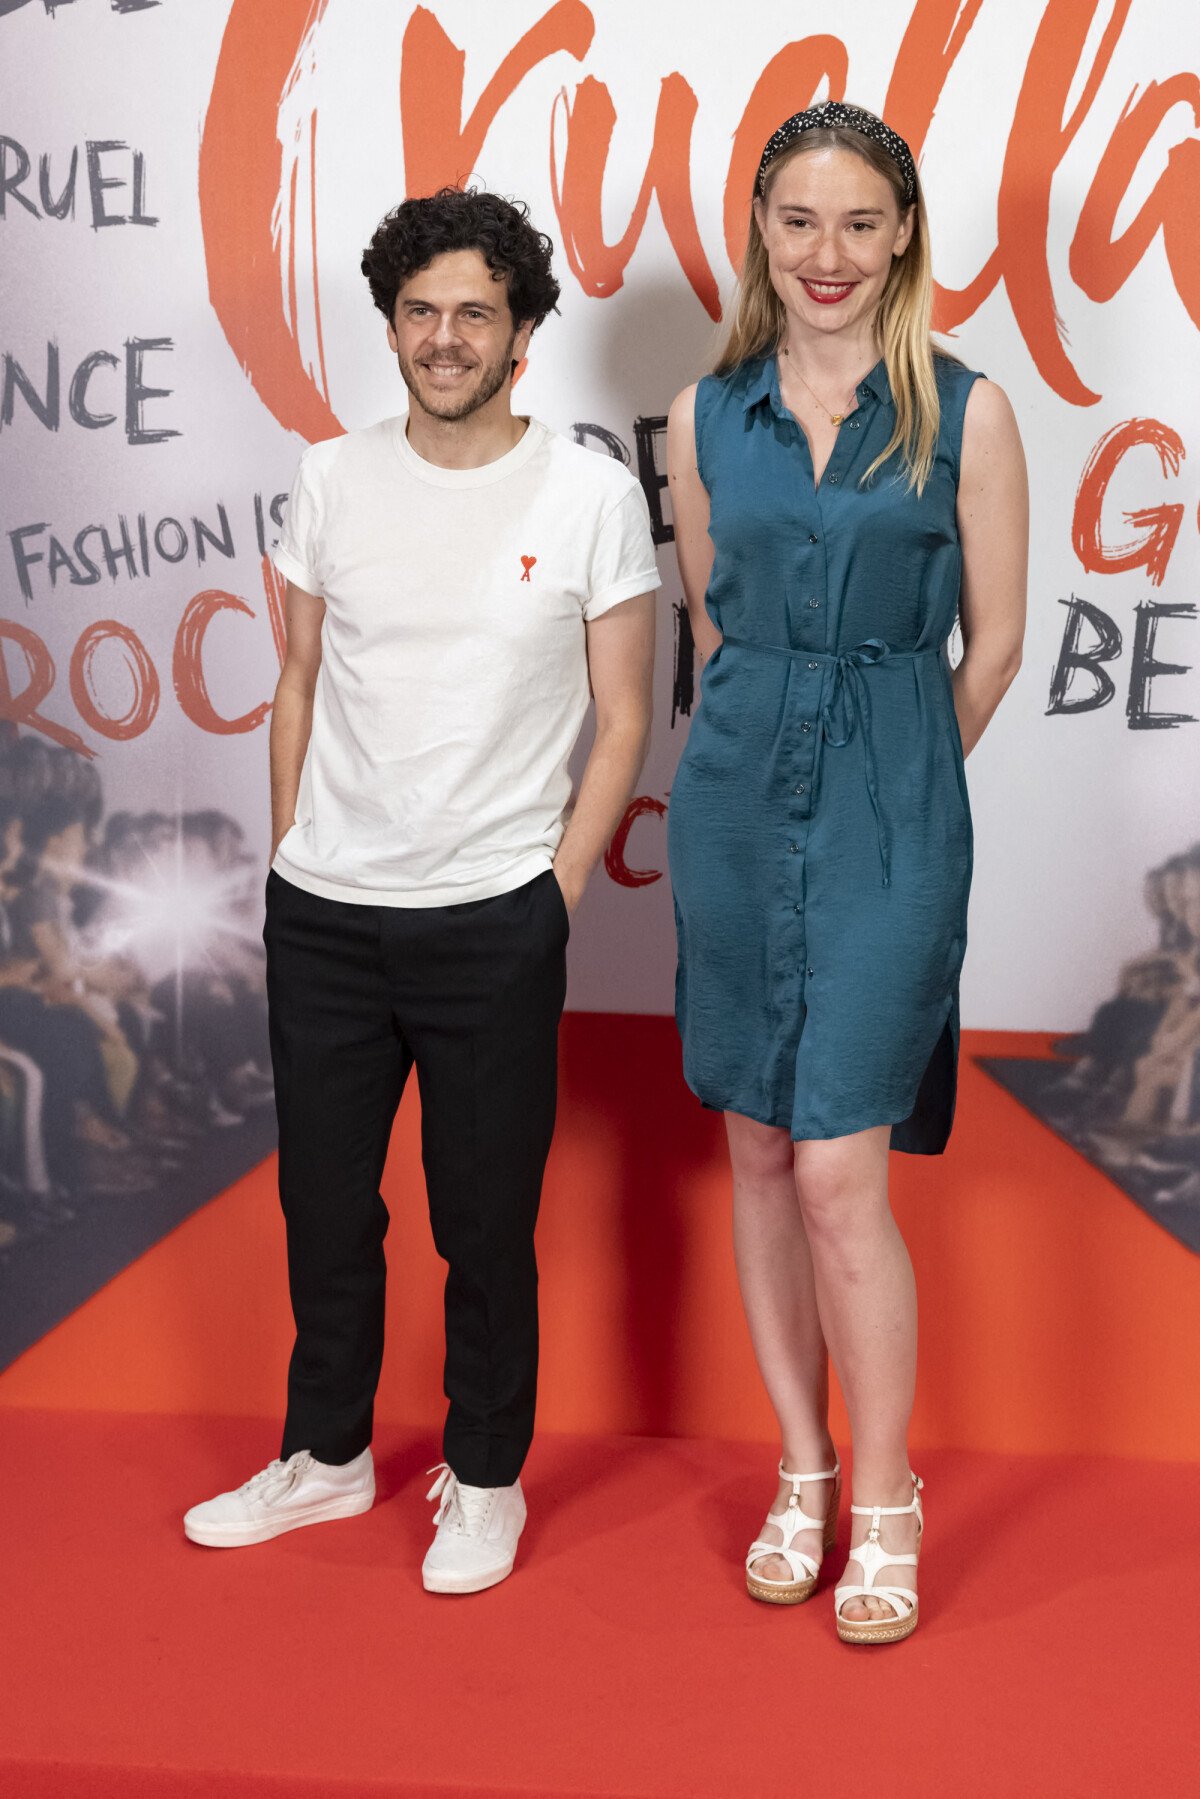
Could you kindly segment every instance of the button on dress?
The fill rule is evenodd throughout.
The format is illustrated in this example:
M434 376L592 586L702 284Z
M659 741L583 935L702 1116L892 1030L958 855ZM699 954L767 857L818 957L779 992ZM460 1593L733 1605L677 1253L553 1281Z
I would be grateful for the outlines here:
M895 413L883 362L864 379L817 488L807 439L782 402L774 356L700 382L694 407L698 470L710 497L714 563L705 604L724 641L703 670L701 697L671 791L668 826L678 942L676 1009L688 1085L706 1105L787 1129L794 1140L828 1139L887 1123L897 1150L938 1154L949 1139L956 1093L959 989L972 861L971 821L946 648L957 614L962 573L956 509L963 417L975 372L937 356L941 424L934 468L919 499L895 455L863 486L861 478L892 435Z

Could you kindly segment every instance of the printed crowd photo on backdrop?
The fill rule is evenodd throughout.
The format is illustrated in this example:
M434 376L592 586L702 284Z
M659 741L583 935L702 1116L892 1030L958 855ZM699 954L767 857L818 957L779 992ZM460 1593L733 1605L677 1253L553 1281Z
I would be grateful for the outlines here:
M747 1799L795 1778L799 1714L808 1777L844 1781L848 1742L883 1760L899 1793L1049 1794L1172 1793L1191 1748L1200 1627L1159 1614L1195 1572L1200 1332L1200 638L1200 20L1192 0L771 0L747 9L617 0L0 0L0 217L6 296L0 340L0 1408L13 1571L0 1773L13 1792L605 1793ZM1107 1540L1134 1508L1145 1527L1112 1561ZM787 1667L796 1703L762 1705Z

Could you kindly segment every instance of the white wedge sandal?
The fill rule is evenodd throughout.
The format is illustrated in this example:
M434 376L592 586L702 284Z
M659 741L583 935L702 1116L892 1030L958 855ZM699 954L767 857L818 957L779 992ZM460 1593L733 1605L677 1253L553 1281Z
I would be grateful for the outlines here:
M912 1474L913 1498L908 1505L899 1507L851 1506L852 1515L871 1516L871 1525L865 1541L849 1550L849 1561L858 1562L864 1573L864 1584L842 1584L835 1589L835 1618L839 1639L849 1643L888 1643L903 1639L915 1630L918 1620L918 1596L915 1590L888 1585L875 1587L875 1578L884 1566L917 1566L923 1532L922 1481ZM883 1517L915 1515L918 1526L918 1551L905 1553L886 1550L880 1542L880 1524ZM892 1607L894 1617L868 1620L849 1620L843 1617L843 1607L853 1599L876 1598Z
M823 1553L829 1553L835 1540L840 1492L840 1462L835 1462L834 1470L817 1473L793 1474L786 1470L781 1459L779 1466L780 1475L791 1484L792 1490L784 1513L769 1512L766 1522L780 1532L782 1543L774 1544L759 1538L751 1546L746 1558L746 1583L749 1594L755 1599L782 1605L794 1605L808 1599L815 1586L821 1564L811 1556L792 1547L795 1536L806 1529L823 1532ZM800 1508L799 1494L802 1484L826 1480L833 1482L825 1517L812 1517ZM769 1556L779 1556L787 1562L793 1574L792 1581L777 1581L752 1573L752 1564Z

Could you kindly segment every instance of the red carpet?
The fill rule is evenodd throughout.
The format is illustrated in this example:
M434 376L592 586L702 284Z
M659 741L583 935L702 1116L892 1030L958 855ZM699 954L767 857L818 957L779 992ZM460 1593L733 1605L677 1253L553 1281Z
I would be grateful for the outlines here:
M1086 1454L1200 1462L1200 1261L985 1074L973 1055L1046 1054L1044 1034L970 1033L962 1062L959 1119L946 1157L893 1157L893 1200L916 1267L921 1301L920 1373L912 1439L914 1456L941 1446L1033 1455ZM563 1021L561 1113L539 1223L542 1347L538 1422L551 1432L769 1439L775 1428L742 1315L730 1244L730 1183L722 1120L702 1110L683 1085L672 1019L571 1014ZM273 1159L193 1216L0 1375L0 1431L5 1408L274 1416L280 1404L292 1338ZM443 1266L432 1249L418 1155L419 1117L414 1082L398 1120L383 1190L390 1206L388 1344L376 1418L403 1431L441 1428ZM834 1435L847 1433L845 1414L835 1402Z
M529 1468L531 1519L515 1578L494 1592L458 1601L424 1596L418 1574L433 1511L423 1500L441 1418L441 1267L430 1245L417 1154L415 1095L403 1107L384 1188L393 1212L387 1360L379 1407L380 1506L370 1515L243 1551L203 1552L181 1538L185 1506L249 1474L273 1454L290 1333L273 1168L269 1163L195 1215L1 1374L0 1799L349 1799L356 1795L768 1799L857 1790L897 1799L1166 1799L1195 1790L1200 1747L1200 1262L963 1056L960 1124L945 1159L894 1159L895 1201L921 1282L923 1348L912 1452L927 1483L929 1530L921 1625L913 1641L874 1652L838 1644L829 1585L795 1613L756 1605L743 1595L739 1562L772 1490L771 1421L738 1302L729 1242L729 1181L720 1125L683 1090L670 1020L574 1016L563 1027L563 1104L540 1230L544 1355L539 1438ZM1045 1038L975 1034L974 1054L1045 1053Z
M295 1534L255 1549L212 1553L185 1543L177 1520L188 1503L256 1467L273 1452L273 1425L226 1419L176 1419L12 1410L3 1415L6 1477L0 1495L5 1564L0 1789L7 1799L112 1799L348 1795L604 1795L737 1799L834 1789L927 1795L1170 1795L1194 1789L1200 1661L1200 1469L1194 1466L929 1452L922 1459L930 1521L920 1629L911 1642L878 1651L844 1648L833 1635L829 1585L796 1611L757 1606L742 1594L738 1561L772 1486L770 1450L705 1441L543 1437L527 1471L532 1514L515 1577L492 1593L456 1601L424 1596L417 1571L429 1532L423 1470L438 1457L434 1440L385 1432L377 1446L381 1504L368 1517Z

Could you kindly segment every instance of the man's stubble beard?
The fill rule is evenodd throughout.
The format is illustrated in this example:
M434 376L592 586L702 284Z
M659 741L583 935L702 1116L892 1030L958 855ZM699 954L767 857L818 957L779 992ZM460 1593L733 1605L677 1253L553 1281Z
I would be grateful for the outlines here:
M435 408L428 403L416 382L414 368L397 351L397 361L402 377L409 392L427 414L444 422L458 422L468 417L488 403L511 379L513 364L512 351L516 335L515 331L504 353L492 364L484 368L478 384L471 393L461 399L449 401L445 410Z

